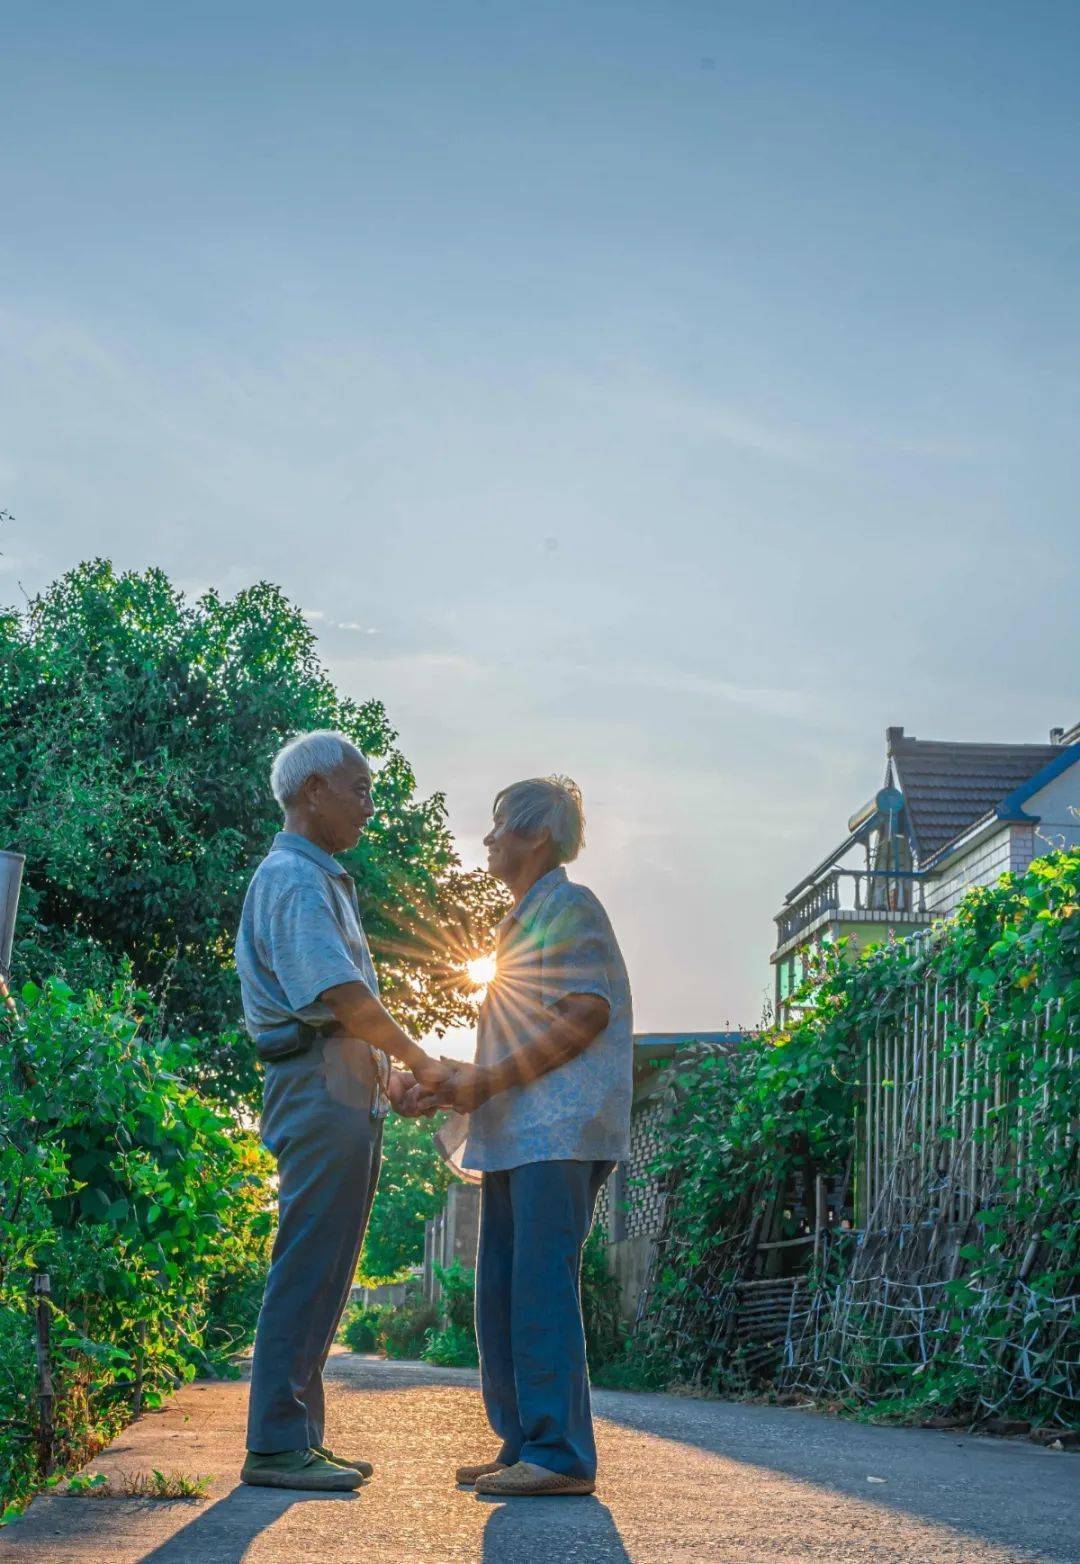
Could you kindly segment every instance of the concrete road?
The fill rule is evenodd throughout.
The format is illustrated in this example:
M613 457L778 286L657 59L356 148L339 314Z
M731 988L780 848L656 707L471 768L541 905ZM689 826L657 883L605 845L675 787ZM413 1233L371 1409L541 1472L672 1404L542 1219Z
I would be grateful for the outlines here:
M613 1564L699 1560L778 1561L917 1561L921 1564L981 1564L1039 1560L1080 1561L1080 1457L1030 1445L923 1431L868 1428L804 1410L758 1407L669 1396L596 1392L601 1478L596 1497L495 1502L453 1487L452 1470L458 1460L490 1456L491 1446L474 1374L336 1353L330 1365L330 1435L340 1452L369 1456L378 1468L359 1495L309 1497L243 1487L235 1478L242 1458L247 1384L199 1384L185 1389L161 1412L142 1417L88 1468L117 1476L155 1468L213 1477L204 1503L52 1497L37 1500L20 1522L0 1532L0 1559L28 1564L295 1564L312 1559L324 1564L427 1564L432 1561L482 1561L486 1564Z

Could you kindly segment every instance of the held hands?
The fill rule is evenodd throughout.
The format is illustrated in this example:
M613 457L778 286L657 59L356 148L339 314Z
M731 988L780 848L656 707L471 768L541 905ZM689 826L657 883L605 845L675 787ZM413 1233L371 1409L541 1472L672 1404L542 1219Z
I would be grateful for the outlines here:
M489 1077L489 1073L484 1067L464 1062L449 1061L444 1059L443 1063L450 1066L452 1073L448 1088L450 1095L450 1105L459 1113L471 1112L489 1099L494 1093L494 1086Z
M425 1055L423 1061L414 1062L412 1072L392 1070L388 1091L391 1104L398 1113L405 1117L428 1117L440 1109L451 1108L460 1113L469 1113L493 1096L495 1088L487 1070L474 1064L444 1058L437 1062Z
M450 1073L447 1067L425 1056L424 1062L415 1064L413 1071L391 1070L387 1092L392 1107L403 1117L431 1116L440 1105L439 1093L444 1091Z
M487 1070L480 1066L464 1062L444 1059L443 1064L449 1069L449 1079L438 1091L420 1097L421 1111L426 1112L434 1108L450 1108L459 1113L466 1114L477 1108L494 1094L496 1088Z
M422 1091L411 1072L393 1069L390 1073L387 1089L387 1094L392 1108L403 1117L419 1117L417 1106L418 1094Z

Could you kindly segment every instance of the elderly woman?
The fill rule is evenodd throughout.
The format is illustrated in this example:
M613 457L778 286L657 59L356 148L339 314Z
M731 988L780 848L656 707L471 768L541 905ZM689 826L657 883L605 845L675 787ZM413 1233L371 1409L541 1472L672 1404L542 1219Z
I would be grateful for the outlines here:
M462 1165L482 1172L476 1315L484 1398L489 1421L502 1444L493 1462L459 1468L457 1478L484 1493L507 1495L583 1494L594 1491L596 1464L579 1287L581 1253L600 1189L617 1161L627 1156L632 1092L631 996L625 965L605 911L591 890L570 881L563 866L576 858L583 844L584 825L580 793L567 778L518 782L496 796L493 828L485 839L490 871L510 889L516 904L497 931L496 974L479 1013L476 1064L458 1066L448 1092L459 1111L472 1111Z
M373 815L371 770L363 754L342 734L315 731L292 740L274 760L270 784L284 814L284 827L256 870L246 895L235 950L246 1024L266 1065L261 1133L279 1168L279 1223L255 1341L244 1479L249 1484L311 1490L349 1490L371 1474L370 1462L336 1456L325 1444L322 1370L352 1284L378 1175L382 1122L389 1103L408 1113L416 1111L417 1083L437 1088L449 1074L402 1031L379 1002L378 983L359 915L355 884L333 855L353 848ZM412 1074L390 1070L388 1055L401 1060Z

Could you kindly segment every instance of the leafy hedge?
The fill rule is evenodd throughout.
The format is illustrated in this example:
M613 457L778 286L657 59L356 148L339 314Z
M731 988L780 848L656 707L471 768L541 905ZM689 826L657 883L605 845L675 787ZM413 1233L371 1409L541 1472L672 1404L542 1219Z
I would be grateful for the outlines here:
M475 1271L454 1260L449 1267L435 1266L435 1273L440 1285L438 1326L427 1335L422 1355L425 1361L441 1366L476 1366L479 1360L475 1329Z
M420 1358L430 1334L439 1327L439 1311L424 1300L419 1279L411 1278L406 1287L406 1297L401 1304L349 1305L339 1326L338 1339L352 1351L366 1353L377 1352L392 1359L416 1360Z
M52 1363L56 1394L56 1463L66 1467L84 1458L126 1420L138 1380L144 1406L155 1406L168 1388L208 1369L221 1368L253 1332L266 1265L270 1227L266 1158L253 1138L182 1082L191 1045L154 1039L148 996L128 987L80 997L59 981L23 987L16 1014L1 1011L0 1042L6 1060L0 1088L0 1492L8 1506L23 1499L35 1484L36 1365L30 1288L34 1272L48 1272L52 1289Z
M723 1383L726 1367L717 1333L717 1300L733 1277L739 1254L732 1237L749 1231L766 1193L808 1166L839 1173L847 1165L856 1131L866 1038L901 1015L906 999L928 974L969 985L975 999L971 1032L954 1034L950 1047L979 1051L978 1079L999 1070L1010 1083L1010 1103L999 1111L1024 1116L1034 1174L1021 1188L1008 1168L1001 1168L1000 1200L977 1217L975 1237L961 1250L966 1272L952 1290L958 1311L998 1296L1006 1311L1022 1256L1035 1240L1036 1265L1026 1282L1034 1298L1050 1302L1080 1285L1080 1150L1076 1134L1080 1102L1080 849L1037 860L1026 875L970 892L953 918L939 923L925 941L894 941L853 958L843 949L828 950L801 998L805 1006L794 1022L748 1038L732 1056L701 1053L682 1062L673 1076L676 1105L655 1171L669 1180L669 1224L648 1320L626 1360L654 1378ZM875 1381L876 1394L904 1396L918 1364ZM986 1307L986 1363L1000 1363L1003 1325ZM1049 1054L1034 1045L1032 1021L1048 1015ZM933 1373L920 1372L920 1396L933 1403ZM950 1395L967 1382L952 1375Z

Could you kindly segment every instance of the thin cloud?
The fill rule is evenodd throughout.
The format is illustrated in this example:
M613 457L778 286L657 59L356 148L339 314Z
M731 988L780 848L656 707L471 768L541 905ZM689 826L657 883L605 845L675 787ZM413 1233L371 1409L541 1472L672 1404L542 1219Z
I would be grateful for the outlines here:
M838 453L835 443L817 433L789 422L759 417L656 376L613 382L577 382L573 394L596 410L590 416L618 417L620 423L629 417L655 430L662 427L670 432L700 439L712 439L755 454L800 465L821 466Z

